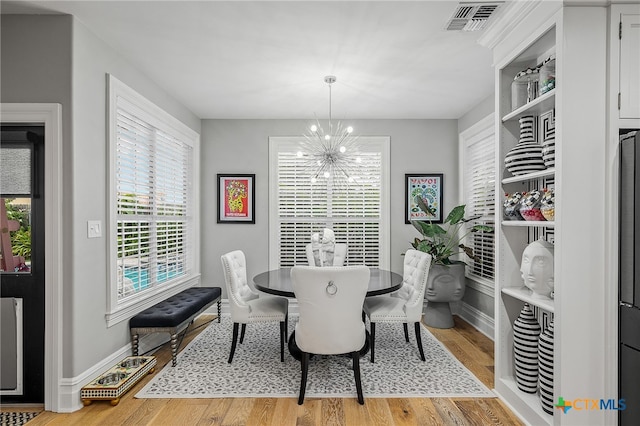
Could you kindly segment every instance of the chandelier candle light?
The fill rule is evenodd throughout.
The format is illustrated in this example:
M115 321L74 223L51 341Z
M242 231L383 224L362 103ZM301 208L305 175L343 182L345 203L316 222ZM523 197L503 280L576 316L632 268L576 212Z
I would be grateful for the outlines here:
M301 150L297 152L297 156L305 159L305 166L309 169L312 183L318 182L318 178L333 179L334 184L350 184L356 182L358 172L362 159L357 153L357 137L352 135L353 130L352 126L344 127L339 121L335 129L332 122L331 107L331 85L336 82L336 76L325 76L324 81L329 85L329 109L328 132L323 129L318 119L316 124L312 125L301 144Z

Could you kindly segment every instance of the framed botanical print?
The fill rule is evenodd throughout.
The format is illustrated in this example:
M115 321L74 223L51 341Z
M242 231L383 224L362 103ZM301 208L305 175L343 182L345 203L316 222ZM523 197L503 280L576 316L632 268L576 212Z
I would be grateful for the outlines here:
M428 174L405 174L405 223L410 224L412 220L430 221L434 223L442 223L443 219L442 206L443 208L443 174L426 173ZM429 208L428 212L423 211L416 202L416 197L420 197Z
M218 185L217 194L217 223L236 223L255 224L255 174L217 174Z

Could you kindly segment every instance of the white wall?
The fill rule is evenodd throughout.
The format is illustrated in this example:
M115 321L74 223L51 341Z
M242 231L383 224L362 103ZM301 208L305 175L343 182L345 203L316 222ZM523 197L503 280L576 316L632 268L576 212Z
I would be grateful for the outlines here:
M247 256L249 281L256 273L268 269L268 136L291 136L302 135L311 121L303 120L202 120L201 198L202 202L202 281L204 285L224 285L220 256L226 252L236 249L242 249ZM401 272L403 260L401 255L410 247L410 242L418 233L412 226L404 224L404 173L444 173L444 203L446 212L458 203L458 145L457 120L355 120L351 123L358 135L391 136L391 266L394 271ZM256 173L256 224L216 224L216 177L216 173Z

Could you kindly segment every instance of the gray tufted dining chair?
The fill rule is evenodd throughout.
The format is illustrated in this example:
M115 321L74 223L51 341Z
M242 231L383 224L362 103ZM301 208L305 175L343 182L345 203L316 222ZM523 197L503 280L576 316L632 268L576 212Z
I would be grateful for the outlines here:
M403 323L405 339L409 343L408 323L414 323L415 333L421 360L425 361L420 332L420 323L422 315L424 295L432 258L430 254L413 249L408 249L404 256L403 279L403 286L397 291L389 295L376 296L367 298L364 303L364 313L369 317L371 338L370 347L370 361L374 363L375 335L376 323Z
M280 322L280 356L282 363L284 359L284 344L287 339L288 305L288 299L276 296L265 296L254 293L247 283L246 270L246 261L244 253L238 249L221 256L225 281L233 325L232 343L228 363L232 362L236 347L239 325L242 324L240 343L243 343L247 323L268 322Z

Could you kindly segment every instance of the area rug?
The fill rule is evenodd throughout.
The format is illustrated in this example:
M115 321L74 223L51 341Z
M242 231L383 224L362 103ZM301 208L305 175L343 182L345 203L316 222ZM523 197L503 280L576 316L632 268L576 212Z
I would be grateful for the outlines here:
M229 316L222 316L222 323L213 322L203 331L179 354L176 368L168 364L134 397L139 398L208 398L231 397L297 397L300 384L300 363L292 357L285 347L285 361L280 363L279 340L279 327L277 323L247 324L244 344L238 344L232 364L227 363L231 342L232 323ZM369 363L369 353L360 360L364 397L493 397L496 396L468 370L423 326L421 332L426 362L420 360L414 333L410 333L410 342L406 343L401 325L379 323L376 327L376 362ZM347 356L314 356L310 359L306 397L354 397L356 392L351 359ZM289 332L294 329L297 317L290 317Z
M37 416L40 412L2 412L0 415L0 426L20 426L26 423L30 420Z

